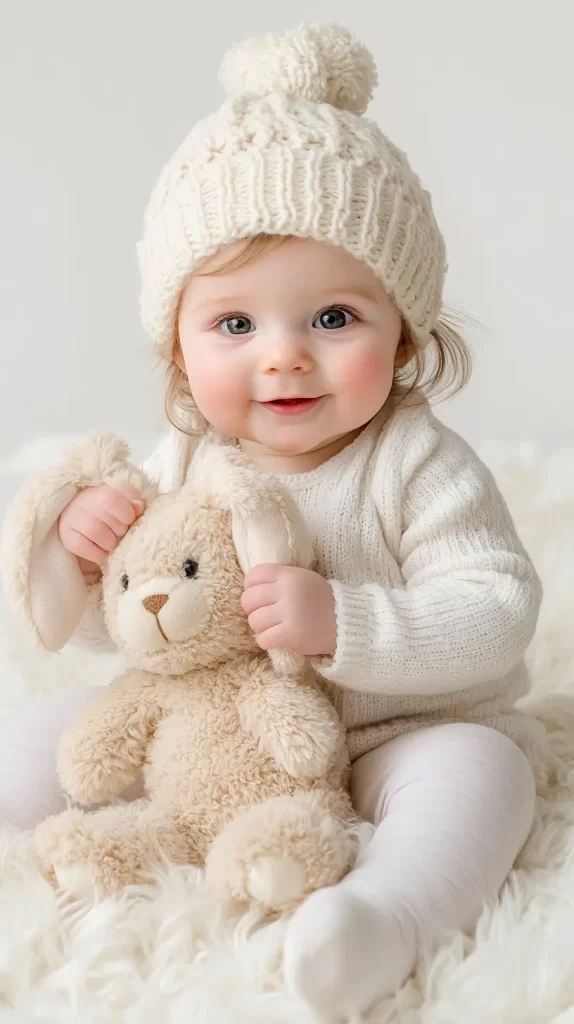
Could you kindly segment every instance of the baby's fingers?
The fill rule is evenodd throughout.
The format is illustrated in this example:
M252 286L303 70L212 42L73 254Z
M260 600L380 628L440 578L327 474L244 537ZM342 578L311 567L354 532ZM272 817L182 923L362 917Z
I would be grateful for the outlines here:
M66 544L68 532L78 534L101 550L106 554L112 551L117 546L118 538L106 523L100 518L82 508L77 508L71 522L62 525L61 531L62 539Z
M290 640L282 624L277 624L261 632L256 635L256 642L261 649L266 651L280 649L292 650L292 648Z
M257 565L247 572L244 579L244 586L246 590L268 584L276 583L284 574L287 567L272 563L262 563Z
M137 511L137 515L141 515L144 509L145 505L141 495L136 489L124 483L119 482L112 485L111 490L115 493L119 494L127 499Z
M101 520L113 533L117 540L123 538L137 517L134 511L132 523L127 524L120 520L105 508L97 513Z
M247 616L259 609L276 604L277 600L277 587L273 584L261 584L244 590L241 600L243 610Z
M103 566L108 557L108 552L95 545L94 543L71 527L65 530L65 537L62 538L66 550L85 562L94 563L98 566Z
M123 484L105 486L98 488L90 494L89 490L84 492L86 501L82 501L82 507L97 514L107 522L110 527L116 532L115 525L119 524L123 527L129 528L144 510L144 504L139 494L135 489ZM123 536L125 530L116 536Z
M277 605L260 608L248 616L248 623L253 632L258 636L273 627L280 625L281 619Z

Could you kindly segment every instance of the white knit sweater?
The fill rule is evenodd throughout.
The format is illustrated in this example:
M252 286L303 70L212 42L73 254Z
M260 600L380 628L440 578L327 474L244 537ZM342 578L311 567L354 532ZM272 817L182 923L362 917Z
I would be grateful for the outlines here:
M506 732L536 759L539 735L538 724L515 709L513 704L529 689L523 655L533 635L541 601L541 585L492 477L469 446L434 417L426 403L381 413L350 446L311 473L281 477L298 504L310 528L321 573L331 582L335 598L337 629L336 657L317 661L317 669L326 682L348 732L352 759L403 731L439 721L478 721ZM181 487L191 470L193 442L176 430L166 438L145 466L165 491Z

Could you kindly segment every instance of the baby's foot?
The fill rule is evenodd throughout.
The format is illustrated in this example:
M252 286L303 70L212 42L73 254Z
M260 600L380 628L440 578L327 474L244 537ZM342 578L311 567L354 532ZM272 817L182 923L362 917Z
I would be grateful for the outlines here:
M413 929L361 893L349 882L314 893L296 912L289 927L285 943L284 964L286 982L291 991L307 1001L319 1012L333 1019L347 1019L365 1011L378 999L393 994L407 978L415 963L415 945Z

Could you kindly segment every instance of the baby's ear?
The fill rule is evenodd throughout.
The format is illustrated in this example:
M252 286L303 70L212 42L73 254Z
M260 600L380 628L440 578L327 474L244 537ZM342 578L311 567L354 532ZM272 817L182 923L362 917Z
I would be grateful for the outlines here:
M200 492L211 502L230 511L233 540L240 566L245 574L257 565L267 563L312 568L314 558L311 541L304 520L292 498L281 486L277 479L254 466L238 449L214 442L212 438L199 446L193 460L190 486L196 494ZM272 651L270 655L277 669L288 674L300 671L304 660L291 652Z

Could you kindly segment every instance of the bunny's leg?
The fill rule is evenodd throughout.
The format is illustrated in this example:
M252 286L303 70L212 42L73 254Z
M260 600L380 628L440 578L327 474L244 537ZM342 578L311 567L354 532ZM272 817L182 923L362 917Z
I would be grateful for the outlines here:
M95 886L100 895L109 895L128 885L149 881L153 868L165 863L185 864L198 862L191 830L182 831L171 819L146 800L139 800L132 803L106 807L91 813L75 808L47 819L36 830L36 846L41 868L50 880L71 888Z
M346 824L352 815L347 795L318 789L289 796L280 796L242 810L225 827L212 844L206 860L207 880L220 895L235 900L256 902L273 911L289 911L314 890L337 883L350 867L354 857L355 847Z

